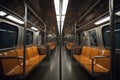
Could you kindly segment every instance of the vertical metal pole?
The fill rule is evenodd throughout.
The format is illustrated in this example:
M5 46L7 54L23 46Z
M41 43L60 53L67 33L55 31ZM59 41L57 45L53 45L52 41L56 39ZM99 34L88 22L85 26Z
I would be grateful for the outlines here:
M63 50L61 48L62 47L62 38L61 39L62 35L61 35L62 33L61 33L61 24L60 24L60 80L62 80L62 51L61 50ZM61 23L61 22L60 22Z
M46 36L47 38L46 33L46 25L44 21L45 34L44 35L44 46L46 42Z
M77 39L76 28L77 24L75 22L75 43L77 43Z
M111 44L110 42L111 47L110 45L111 49L111 80L117 80L116 77L116 62L115 57L116 59L115 50L115 38L114 25L114 0L109 0L109 6L110 20L110 38L111 42L110 40Z
M26 34L27 22L27 9L26 0L24 0L25 11L24 20L24 33L23 46L23 53L24 51L23 56L23 78L25 78L25 74L26 68L25 70L26 60Z
M60 1L60 6L59 4L60 10L59 9L60 13L60 36L59 34L60 38L60 80L62 80L62 53L61 49L62 47L62 34L61 27L61 23L62 11L62 0L58 0Z
M72 26L72 29L70 35L71 33L71 40L72 38L71 42L74 42L73 35L73 31L74 33L73 28L75 26Z

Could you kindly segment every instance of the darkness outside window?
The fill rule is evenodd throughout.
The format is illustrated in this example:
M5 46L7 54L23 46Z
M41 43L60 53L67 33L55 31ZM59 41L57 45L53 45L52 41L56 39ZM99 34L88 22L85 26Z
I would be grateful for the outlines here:
M16 47L17 43L18 33L18 28L15 26L2 22L0 24L0 49L5 49L12 48Z
M110 34L109 25L104 27L103 26L102 31L103 39L104 47L106 48L110 48ZM115 45L116 49L120 49L120 23L116 23L115 26Z

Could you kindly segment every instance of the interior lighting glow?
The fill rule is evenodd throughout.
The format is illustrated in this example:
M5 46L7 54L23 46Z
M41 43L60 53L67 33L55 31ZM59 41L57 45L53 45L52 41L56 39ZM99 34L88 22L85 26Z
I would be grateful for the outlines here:
M101 24L110 20L110 16L106 17L105 18L100 20L96 22L95 21L95 25L97 25Z
M65 15L67 10L68 2L70 0L63 0L62 11L62 15Z
M6 18L11 20L20 24L24 24L24 22L19 19L14 17L10 15L6 16Z
M60 16L57 16L57 21L60 21Z
M57 24L58 26L58 30L60 34L60 22L58 20Z
M120 11L119 11L115 13L115 15L120 16Z
M38 29L34 27L32 27L30 28L36 31L38 31Z
M8 14L3 11L0 11L0 16L4 16Z
M61 33L63 29L64 22L61 22Z
M63 22L65 20L65 16L62 16L61 21Z
M60 10L59 5L60 5L60 1L58 0L54 0L55 9L56 13L56 15L60 15L60 11L58 10Z

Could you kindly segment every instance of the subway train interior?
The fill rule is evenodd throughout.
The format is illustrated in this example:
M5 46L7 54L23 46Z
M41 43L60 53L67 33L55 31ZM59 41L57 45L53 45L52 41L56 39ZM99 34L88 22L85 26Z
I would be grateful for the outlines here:
M120 0L0 0L0 80L120 80Z

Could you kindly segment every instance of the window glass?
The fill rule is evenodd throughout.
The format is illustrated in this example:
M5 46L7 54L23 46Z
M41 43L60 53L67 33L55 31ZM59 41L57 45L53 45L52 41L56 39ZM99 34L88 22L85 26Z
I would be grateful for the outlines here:
M96 31L94 30L89 32L89 36L90 46L98 46L97 41Z
M105 48L109 48L110 46L110 34L109 25L104 27L103 27L102 31L103 37L103 41ZM116 42L115 40L116 44L115 42L116 49L120 49L120 23L116 23L115 26L115 38Z
M0 49L11 48L15 47L17 43L18 32L18 28L16 26L10 25L6 23L1 22L0 25Z
M28 30L27 29L26 36L26 45L30 45L33 44L33 32Z

